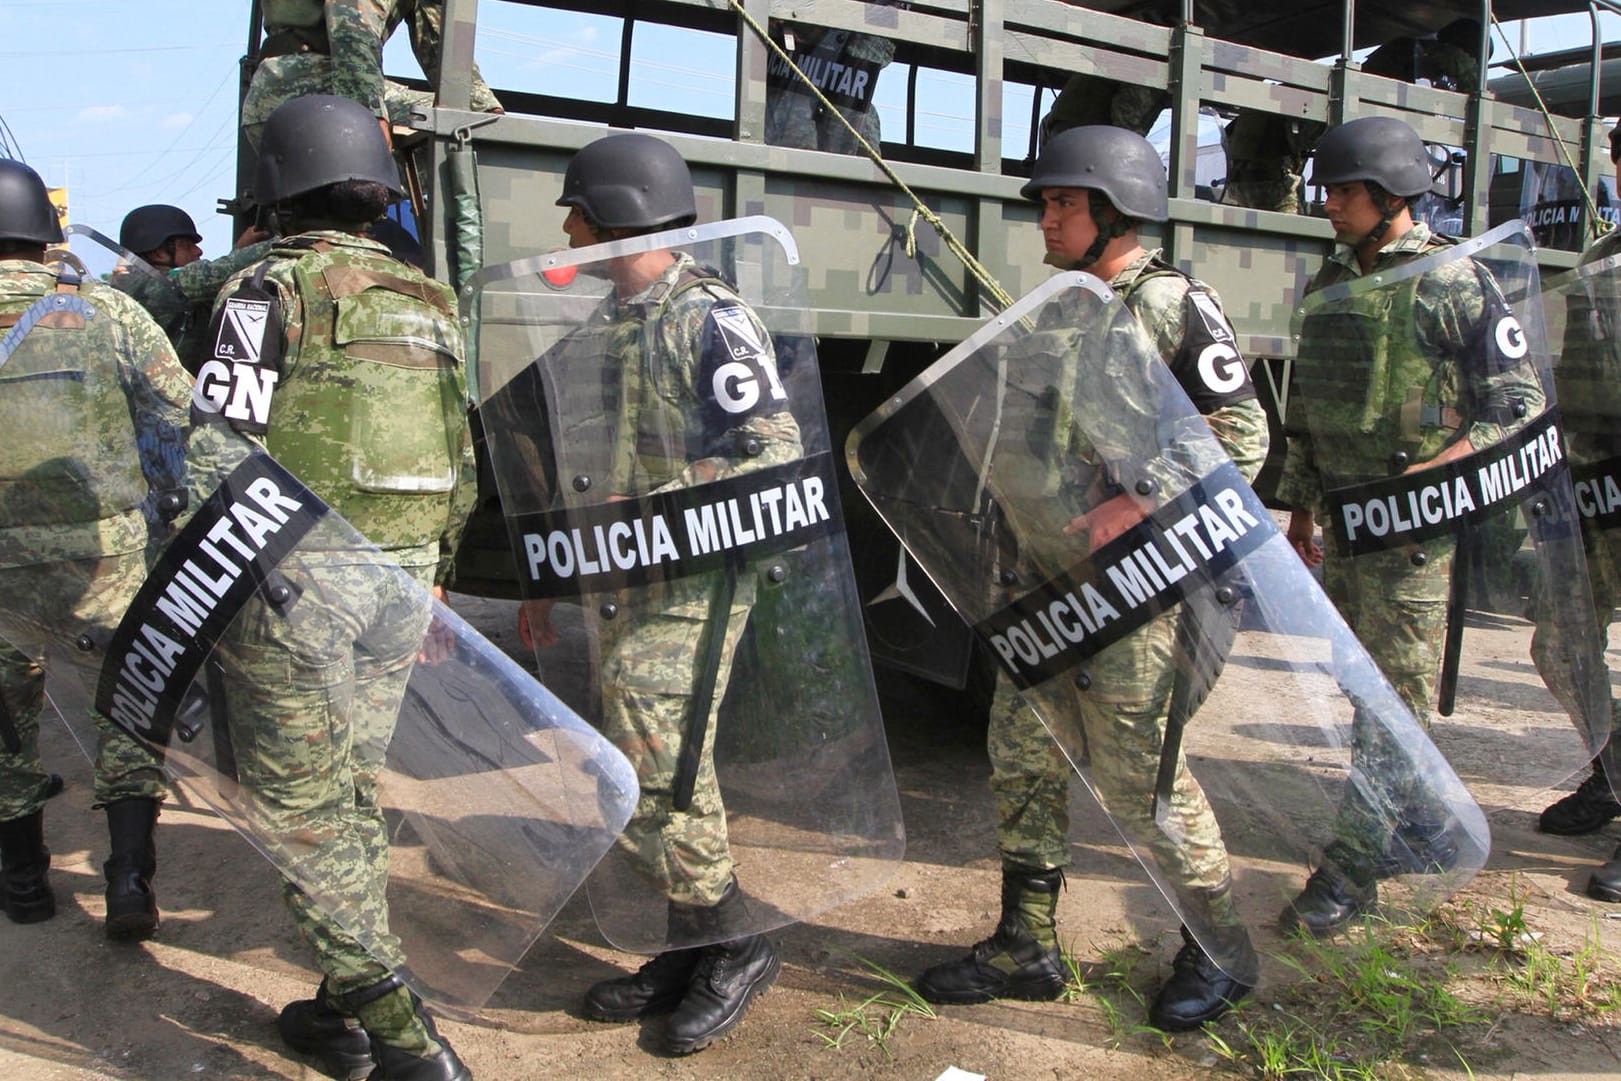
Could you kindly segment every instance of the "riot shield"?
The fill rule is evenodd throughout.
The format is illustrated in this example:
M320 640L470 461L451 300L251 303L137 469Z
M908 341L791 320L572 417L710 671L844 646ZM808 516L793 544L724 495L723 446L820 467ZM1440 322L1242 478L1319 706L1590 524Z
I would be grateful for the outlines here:
M1548 352L1530 236L1523 223L1512 222L1482 236L1307 296L1296 313L1297 355L1290 407L1291 455L1304 454L1320 479L1325 588L1408 705L1421 717L1434 705L1446 721L1434 726L1434 738L1483 804L1516 805L1574 772L1598 751L1609 731L1608 681L1591 606L1578 512ZM1532 630L1539 623L1558 630L1561 660L1543 666L1552 695L1528 678Z
M8 526L0 574L0 640L44 665L51 698L83 747L94 746L94 712L138 739L176 783L221 815L279 868L305 913L322 912L424 997L452 1007L475 1008L484 1002L614 840L635 803L636 783L626 760L561 702L429 593L431 567L410 573L372 545L282 466L223 423L202 380L198 384L188 445L192 483L189 517L148 571L139 538L117 557L64 548L62 538L83 534L27 522L77 523L96 462L51 460L0 478L0 516ZM92 299L52 295L40 319L23 318L0 349L8 430L14 438L28 416L73 425L76 380L44 378L62 367L47 347L31 351L29 331L66 302L84 319L98 318Z
M1596 259L1545 283L1543 295L1554 376L1576 504L1580 516L1599 650L1603 651L1621 590L1621 254L1614 254L1615 244L1600 244ZM1559 695L1566 684L1559 675L1572 647L1551 620L1539 618L1533 641L1533 656L1550 689ZM1605 746L1607 776L1614 787L1621 787L1621 752L1612 739ZM1602 670L1605 664L1603 653L1587 658L1585 663ZM1560 697L1568 712L1576 716L1578 707ZM1612 737L1616 716L1614 697L1610 703Z
M200 335L206 332L206 311L198 326L194 306L164 272L94 228L81 224L72 224L65 229L65 239L69 247L94 277L134 297L155 319L172 341L179 342L189 335Z
M1386 910L1432 905L1468 880L1485 859L1489 837L1479 809L1368 659L1123 305L1097 278L1073 272L1050 279L933 365L852 432L846 450L851 474L885 520L996 655L1000 673L1050 733L1192 934L1225 971L1253 985L1258 960L1229 933L1232 904L1245 923L1271 922L1305 859L1355 829L1388 856L1400 823L1418 806L1457 845L1453 859L1386 882Z
M485 268L462 290L463 323L477 327L478 411L509 530L539 664L553 687L571 680L573 703L635 762L642 799L619 844L588 881L591 905L606 938L634 953L692 946L806 920L884 883L904 853L904 835L854 588L795 247L780 223L756 218L671 231ZM715 899L734 879L745 901L714 920Z

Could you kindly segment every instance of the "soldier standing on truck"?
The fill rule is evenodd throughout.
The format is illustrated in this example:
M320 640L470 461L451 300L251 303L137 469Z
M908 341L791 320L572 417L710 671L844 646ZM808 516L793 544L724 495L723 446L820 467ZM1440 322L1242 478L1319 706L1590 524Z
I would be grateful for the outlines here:
M1269 446L1266 419L1215 293L1141 246L1138 223L1168 220L1167 179L1157 151L1139 134L1115 127L1086 126L1063 131L1045 145L1021 194L1042 203L1041 225L1049 264L1096 274L1118 293L1247 481L1259 471ZM1056 999L1065 986L1054 917L1069 855L1069 761L1003 672L999 674L987 738L1003 868L1002 917L995 933L964 959L930 968L917 979L918 992L935 1003L981 1003L995 998ZM1099 653L1090 677L1094 692L1075 696L1096 778L1119 780L1118 789L1101 793L1113 814L1151 806L1166 736L1174 662L1171 645L1185 611L1177 607ZM1155 838L1160 865L1179 878L1171 884L1218 939L1223 956L1255 958L1249 937L1232 904L1230 867L1219 827L1198 783L1182 761L1167 809L1179 828L1162 831L1150 825L1139 833ZM1185 944L1149 1010L1150 1023L1169 1032L1193 1029L1219 1016L1252 989L1216 964L1184 928ZM1093 512L1091 543L1097 549L1134 522L1104 520L1104 508L1124 509L1131 501L1123 494Z
M7 332L0 347L0 527L0 848L6 913L15 923L43 922L56 912L43 836L43 805L53 781L39 766L39 717L45 705L46 675L41 662L53 636L94 643L115 628L146 576L146 553L154 530L142 508L162 495L172 521L185 501L186 472L182 449L191 385L162 331L132 299L93 280L82 280L68 264L46 267L46 249L64 238L40 176L21 162L0 160L0 328ZM156 863L154 829L166 788L157 758L101 713L95 713L95 805L106 809L113 847L105 864L108 938L142 941L155 933L160 919L151 883Z
M383 44L403 22L407 25L413 52L432 87L440 82L443 0L264 0L265 36L241 112L243 132L251 146L257 148L265 121L280 103L305 94L333 94L351 98L370 108L389 139L392 125L408 123L412 110L433 104L435 93L414 91L382 77ZM473 65L471 109L499 113L505 111Z
M1403 701L1426 729L1436 697L1446 632L1460 630L1464 606L1455 598L1480 575L1478 547L1487 519L1475 519L1407 539L1393 532L1382 546L1352 547L1358 537L1339 528L1354 492L1435 468L1427 483L1448 475L1442 467L1501 443L1544 414L1547 399L1534 363L1535 352L1483 261L1451 253L1456 243L1434 235L1409 212L1413 201L1431 189L1430 161L1418 133L1397 119L1370 116L1329 130L1316 151L1313 182L1326 189L1325 211L1342 247L1307 286L1310 312L1303 320L1287 421L1288 451L1276 498L1291 511L1287 538L1307 565L1323 564L1323 587ZM1357 784L1347 785L1332 839L1302 892L1284 909L1280 925L1320 936L1332 933L1375 904L1378 878L1448 869L1458 854L1442 809L1421 791L1402 797L1411 780L1399 775L1359 704L1353 719L1353 777L1374 778L1394 791L1403 816L1394 834ZM1318 522L1325 524L1324 547L1314 539ZM1428 257L1423 267L1401 268Z
M119 245L127 252L140 257L147 267L130 267L114 277L113 284L136 298L164 329L186 369L195 374L203 360L203 340L212 308L221 286L239 270L265 257L269 251L269 231L252 224L239 235L230 254L215 260L202 259L201 238L190 215L177 206L155 204L137 208L126 215L120 228ZM148 268L157 274L144 273Z
M773 51L768 60L765 143L844 154L861 153L860 145L840 117L876 150L881 141L880 120L873 101L879 74L895 57L895 43L882 36L773 20L772 36L820 93L830 101L837 112L830 112L796 73Z

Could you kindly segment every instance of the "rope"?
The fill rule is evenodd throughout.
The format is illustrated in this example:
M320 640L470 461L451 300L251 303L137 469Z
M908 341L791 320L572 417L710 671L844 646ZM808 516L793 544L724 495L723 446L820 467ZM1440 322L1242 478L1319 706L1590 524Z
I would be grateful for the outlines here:
M1545 120L1550 135L1575 177L1585 203L1588 228L1595 239L1610 231L1613 227L1598 215L1596 205L1586 183L1582 168L1575 163L1565 140L1557 134L1551 112L1497 18L1493 13L1492 25L1507 48L1512 61L1524 80ZM1599 73L1593 72L1592 77L1597 78Z
M893 170L881 155L817 87L792 58L744 8L740 0L727 0L730 5L754 32L788 67L816 98L820 104L839 119L869 158L915 205L907 224L905 250L909 259L916 256L915 228L919 217L931 225L947 246L963 263L999 307L1005 309L1013 304L1014 299L945 224Z

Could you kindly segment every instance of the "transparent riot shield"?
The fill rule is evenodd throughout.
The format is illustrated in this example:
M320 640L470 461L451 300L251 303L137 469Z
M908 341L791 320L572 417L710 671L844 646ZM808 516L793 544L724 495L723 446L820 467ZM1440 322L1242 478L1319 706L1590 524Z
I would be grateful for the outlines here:
M64 232L70 252L79 258L94 277L130 295L142 305L181 351L183 361L187 359L188 345L194 345L206 334L208 313L205 307L193 304L163 270L155 267L108 236L86 225L72 224Z
M1469 880L1485 859L1489 836L1479 808L1373 666L1117 297L1090 275L1071 273L1051 278L927 370L851 433L846 458L858 485L930 576L995 653L1004 679L1047 729L1193 935L1220 966L1250 984L1259 961L1230 931L1233 912L1249 925L1272 921L1300 880L1300 866L1347 845L1386 860L1406 854L1396 838L1402 822L1420 813L1451 842L1451 855L1413 875L1393 866L1381 897L1388 912L1433 904Z
M530 633L550 686L573 685L569 699L635 762L642 799L619 844L587 884L597 922L614 945L639 953L696 945L802 921L882 885L903 855L904 835L851 573L813 343L804 325L803 275L790 234L775 220L755 218L654 234L483 269L462 292L464 324L476 328L478 412L517 560ZM734 880L742 901L716 904Z
M1610 726L1608 683L1592 609L1565 430L1550 367L1530 233L1515 222L1420 258L1312 293L1296 312L1297 355L1290 405L1291 452L1311 462L1320 481L1325 587L1389 679L1419 716L1436 707L1435 740L1482 803L1519 806L1580 768L1604 743ZM1532 631L1539 623L1557 632L1559 658L1545 657L1542 672L1552 693L1530 676Z
M1584 658L1587 665L1603 670L1608 633L1621 592L1621 255L1613 242L1602 242L1592 254L1599 257L1544 284L1543 296L1554 375L1576 506L1580 518L1600 654ZM1541 612L1533 640L1533 656L1550 689L1560 695L1566 684L1559 674L1572 647L1554 623ZM1621 751L1612 740L1617 708L1611 691L1611 737L1605 746L1606 772L1613 787L1621 787ZM1561 697L1561 702L1574 717L1579 707Z
M289 879L306 919L335 923L424 997L452 1007L476 1008L486 1000L620 832L636 800L635 778L623 757L532 677L431 595L425 572L407 573L275 461L224 424L199 388L187 445L193 488L185 522L149 568L140 537L114 546L80 543L102 530L86 497L115 486L95 479L98 469L116 473L132 446L46 461L0 471L0 644L44 665L50 697L88 753L107 722L135 737L173 780L229 821ZM82 424L85 393L121 391L91 378L59 378L67 369L38 328L100 317L93 296L50 294L0 343L0 413L14 438L30 423Z

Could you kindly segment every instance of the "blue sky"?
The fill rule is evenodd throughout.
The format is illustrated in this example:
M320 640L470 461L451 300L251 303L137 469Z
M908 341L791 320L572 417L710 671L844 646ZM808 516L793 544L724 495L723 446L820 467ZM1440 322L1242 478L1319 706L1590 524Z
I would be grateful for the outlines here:
M0 24L9 30L0 49L0 138L53 185L68 188L71 219L115 236L124 213L136 206L157 201L183 206L199 224L205 255L218 256L230 248L229 220L216 213L218 199L233 195L239 66L248 28L249 0L0 0ZM556 16L521 5L484 0L477 58L491 84L601 99L612 95L618 45L616 21L583 15ZM666 104L680 90L698 111L726 115L731 91L726 39L698 42L649 36L638 41L633 97ZM964 128L957 117L973 102L963 86L944 82L924 89L937 144L953 145ZM1587 44L1589 31L1586 15L1542 21L1526 43L1531 53ZM386 53L386 68L404 74L419 74L400 34ZM904 76L892 68L879 83L879 108L892 114ZM1602 24L1606 37L1621 38L1621 17L1605 15ZM1511 41L1520 46L1519 28L1509 23Z

